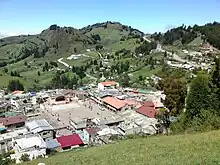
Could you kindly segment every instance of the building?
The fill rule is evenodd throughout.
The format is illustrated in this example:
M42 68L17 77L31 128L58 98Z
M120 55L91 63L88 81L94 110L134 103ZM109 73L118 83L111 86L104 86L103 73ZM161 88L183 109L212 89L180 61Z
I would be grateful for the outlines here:
M122 135L124 136L125 135L137 134L141 133L141 127L134 122L135 121L125 120L125 122L119 124L118 128L119 128L118 132Z
M46 153L49 154L54 151L57 152L59 152L61 150L61 146L59 142L58 143L57 139L49 139L45 141L46 145Z
M111 137L114 136L120 136L120 133L115 130L111 128L107 128L109 127L102 129L102 130L97 132L98 135L96 141L98 142L96 143L103 144L107 144L111 142L112 142Z
M136 112L141 114L150 118L155 118L156 114L156 110L153 102L152 101L148 101L143 104L145 105L143 105L139 108L136 110Z
M13 131L5 133L0 135L0 152L6 152L11 149L12 149L12 139L17 137L23 135L27 134L28 130L26 128L22 128L22 129L13 130Z
M118 126L119 124L120 123L124 121L120 116L116 115L112 116L109 116L104 118L100 120L96 119L96 121L99 121L95 124L100 125L105 125L110 127L113 126Z
M121 115L124 119L124 122L119 124L119 131L122 135L127 134L135 134L142 133L152 135L157 133L157 128L156 126L158 123L157 119L153 118L150 118L141 114L134 112L136 111L130 110L128 110L123 112L122 111Z
M30 160L37 158L38 156L42 156L46 155L46 144L43 139L42 139L40 135L36 134L35 135L31 134L27 135L25 135L18 138L13 139L12 141L13 145L13 149L15 152L16 153L11 155L11 159L16 159L16 163L18 163L21 161L19 160L23 154L27 154L29 155L29 159L32 159Z
M124 110L127 106L126 107L127 103L125 101L117 99L118 98L110 97L106 97L101 100L103 101L105 106L109 109L113 111L119 111Z
M83 129L87 127L87 120L85 119L83 119L79 117L74 117L76 118L71 118L70 120L70 124L73 128L74 127L75 130Z
M114 89L118 87L119 85L117 82L113 81L108 81L106 82L100 82L98 85L98 89L101 91L108 89Z
M26 128L27 126L28 130L34 134L38 133L44 140L51 139L55 138L55 132L53 127L44 119L40 120L36 120L26 123Z
M25 125L26 117L27 116L21 115L19 116L13 116L4 118L0 118L0 123L2 123L5 127L10 128L16 128L21 127Z
M61 145L61 147L63 150L68 149L75 148L81 146L85 145L84 144L82 140L79 135L75 133L75 134L64 136L58 137L57 140Z
M91 127L93 128L88 128L81 130L77 130L76 132L80 137L83 141L84 144L95 144L96 142L96 136L98 135L97 132L100 131L101 131L101 129L97 127Z

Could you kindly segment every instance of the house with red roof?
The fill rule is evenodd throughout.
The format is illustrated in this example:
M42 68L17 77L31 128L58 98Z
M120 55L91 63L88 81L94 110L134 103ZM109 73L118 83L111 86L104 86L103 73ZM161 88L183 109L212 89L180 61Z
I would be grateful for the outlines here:
M27 116L21 115L19 116L12 116L4 118L0 118L0 123L2 123L5 127L10 128L16 128L21 127L25 125L26 117Z
M76 134L69 135L58 137L56 138L59 143L60 143L61 147L63 150L68 149L75 148L81 146L85 145L84 144L82 140L79 135L75 133Z
M101 91L108 89L116 89L119 85L117 82L113 81L108 81L104 82L100 82L98 85L98 89Z
M150 118L155 118L157 111L155 108L155 106L153 102L152 101L149 101L145 102L142 106L137 109L136 110L137 113L141 114Z
M125 108L126 108L127 103L123 100L118 99L114 97L106 97L102 99L103 102L106 107L111 110L116 111L120 111L124 109Z

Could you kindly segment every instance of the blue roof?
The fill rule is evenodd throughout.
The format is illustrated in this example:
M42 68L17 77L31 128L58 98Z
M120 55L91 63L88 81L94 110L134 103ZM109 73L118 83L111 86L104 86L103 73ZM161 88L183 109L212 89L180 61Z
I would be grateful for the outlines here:
M30 96L36 96L36 92L29 92Z
M55 139L48 139L50 140L46 140L46 147L49 149L57 148L60 147L60 143Z

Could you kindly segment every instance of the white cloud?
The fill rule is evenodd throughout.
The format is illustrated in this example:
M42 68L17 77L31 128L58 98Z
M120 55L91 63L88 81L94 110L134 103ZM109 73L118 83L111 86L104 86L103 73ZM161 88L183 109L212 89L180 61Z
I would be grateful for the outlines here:
M29 35L27 34L31 35L36 34L38 34L42 31L31 31L17 30L1 30L0 28L0 36L10 36L25 35Z

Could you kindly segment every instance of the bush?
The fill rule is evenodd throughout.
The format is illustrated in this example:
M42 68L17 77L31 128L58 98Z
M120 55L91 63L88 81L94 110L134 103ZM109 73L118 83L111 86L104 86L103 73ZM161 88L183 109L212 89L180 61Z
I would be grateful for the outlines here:
M171 126L171 131L174 133L186 132L187 133L197 132L201 132L213 130L220 129L220 117L216 111L211 109L207 110L202 109L199 116L194 116L194 118L193 119L189 121L189 120L185 114L182 115L178 121L173 123Z
M30 161L29 156L28 154L23 154L20 159L20 161L25 162Z

